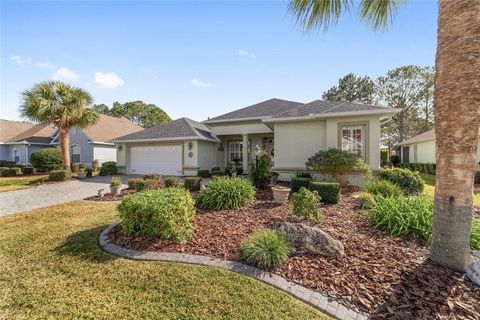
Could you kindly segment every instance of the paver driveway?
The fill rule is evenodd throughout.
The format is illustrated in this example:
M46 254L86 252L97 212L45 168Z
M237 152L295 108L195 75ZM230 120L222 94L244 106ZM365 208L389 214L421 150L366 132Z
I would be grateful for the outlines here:
M26 189L0 193L0 216L3 216L20 212L27 211L38 208L67 202L80 200L97 194L98 190L104 188L108 193L111 177L97 177L81 180L75 180L67 182L47 185ZM121 176L122 181L125 185L131 176Z

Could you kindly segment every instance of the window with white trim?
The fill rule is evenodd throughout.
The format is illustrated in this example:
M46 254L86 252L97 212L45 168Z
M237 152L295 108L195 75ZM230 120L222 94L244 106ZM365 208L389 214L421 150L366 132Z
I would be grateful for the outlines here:
M234 141L230 142L229 143L229 149L228 160L231 162L242 162L243 158L243 143L240 141Z
M81 150L80 146L72 146L72 162L75 163L80 163L81 159L80 158L80 154Z
M348 152L353 154L365 160L365 125L347 125L341 127L341 149Z
M15 163L20 163L20 150L18 149L14 149L13 152L13 159Z

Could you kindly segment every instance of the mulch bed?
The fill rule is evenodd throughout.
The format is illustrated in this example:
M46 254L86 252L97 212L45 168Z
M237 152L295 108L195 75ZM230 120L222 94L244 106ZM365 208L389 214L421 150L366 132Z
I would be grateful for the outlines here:
M132 193L137 192L133 189L122 189L119 195L114 195L110 193L105 193L103 197L96 195L98 196L94 196L86 198L83 200L94 201L121 201L123 197Z
M322 206L323 221L318 226L337 239L341 240L345 247L345 256L340 259L320 257L300 251L274 272L296 282L332 296L371 314L373 319L480 319L480 289L462 277L462 274L436 265L428 260L428 250L422 241L412 238L399 237L393 238L380 231L373 230L358 208L358 193L354 190L346 190L340 204ZM288 220L289 205L273 205L271 191L258 191L256 202L238 210L225 210L219 211L199 210L195 222L196 231L190 241L181 245L174 242L157 238L124 236L119 225L109 233L110 241L118 245L138 250L176 252L205 255L234 260L241 260L239 246L253 231L274 225L275 222Z

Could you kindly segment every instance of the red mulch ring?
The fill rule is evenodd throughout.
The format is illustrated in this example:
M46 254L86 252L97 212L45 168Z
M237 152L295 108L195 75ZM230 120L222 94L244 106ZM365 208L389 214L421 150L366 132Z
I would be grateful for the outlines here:
M118 201L122 200L123 197L132 193L136 192L135 190L131 189L122 189L120 195L114 195L110 193L106 193L103 197L98 196L94 196L86 198L83 200L96 201Z
M480 288L465 280L460 273L435 265L428 260L428 251L423 242L417 239L401 237L392 238L380 231L373 230L358 208L357 192L348 189L344 194L341 203L322 207L323 219L319 227L337 239L341 240L345 247L345 256L340 259L322 257L299 251L289 260L274 272L296 282L332 296L371 314L373 319L480 319ZM156 238L127 236L122 233L120 225L109 233L110 241L119 245L137 250L179 252L204 255L235 260L241 260L239 248L248 235L259 229L271 226L277 221L288 220L289 206L272 204L270 191L258 191L256 202L238 210L225 210L219 211L199 210L195 222L196 231L190 241L181 245L172 241Z

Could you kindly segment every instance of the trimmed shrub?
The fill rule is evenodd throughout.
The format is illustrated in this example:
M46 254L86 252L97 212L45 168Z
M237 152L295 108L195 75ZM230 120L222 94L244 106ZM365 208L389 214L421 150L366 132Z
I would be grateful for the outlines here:
M161 186L161 182L157 180L151 179L141 179L135 183L135 189L138 193L139 192L146 190L150 190L159 189Z
M11 170L14 170L16 175L20 175L24 172L22 172L22 168L20 167L12 167Z
M401 160L399 156L397 155L393 155L391 156L390 157L390 163L394 166L398 166L401 162Z
M53 170L49 172L48 176L48 180L51 181L66 181L71 179L71 172L64 170Z
M215 176L221 176L224 174L220 171L212 171L212 174L210 175Z
M241 246L241 253L244 260L249 264L263 269L270 270L277 267L289 259L288 257L291 250L286 238L273 230L264 229L256 232L248 238Z
M209 170L198 170L197 176L198 175L200 177L201 177L205 178L210 176L210 174Z
M10 168L16 165L16 162L15 161L1 160L0 161L0 168Z
M227 209L237 209L253 201L255 197L255 189L250 181L244 179L239 177L231 178L226 177L222 178L218 178L214 179L209 183L208 187L200 191L197 197L197 202L200 207L208 209L220 210Z
M16 176L16 170L8 167L0 167L0 177L9 177Z
M154 174L145 174L143 177L143 179L149 179L154 180L161 181L162 177L162 175L157 173L152 173Z
M182 184L180 179L176 177L170 177L172 178L168 178L165 180L165 184L166 188L175 187L182 187Z
M22 173L25 175L31 175L36 174L36 172L35 168L31 167L25 167L23 168L22 169Z
M53 170L59 170L63 168L62 164L61 151L56 148L43 148L31 154L30 159L30 163L37 171L42 173L47 172Z
M320 201L321 199L317 192L318 191L311 191L303 187L299 191L293 194L289 202L294 206L290 214L301 217L305 219L310 220L319 221L321 217L319 211Z
M296 173L296 177L304 178L308 178L313 179L313 174L311 172L307 171L297 171Z
M117 174L118 168L117 170L116 162L113 161L103 162L100 168L99 175L102 176L113 175Z
M192 192L195 191L199 191L201 186L201 178L199 177L185 177L184 183L184 187L188 190Z
M195 211L194 202L189 192L181 188L168 188L159 190L149 190L132 194L123 198L121 203L118 207L119 216L122 220L122 228L124 233L142 236L158 236L164 239L169 239L177 241L179 243L189 240L193 234L194 228Z
M362 191L367 192L375 196L380 195L384 197L391 196L402 196L403 194L402 189L389 181L385 180L370 180L372 181L368 181L362 186Z
M308 185L308 189L312 191L316 191L321 198L324 203L331 204L335 204L339 202L341 197L341 187L339 183L331 182L311 181Z
M221 168L217 166L216 167L212 167L211 171L213 172L214 171L221 171Z
M411 171L407 169L395 168L389 168L385 169L380 169L377 173L379 180L386 180L396 185L401 188L404 194L408 196L411 195L417 195L422 193L424 189L424 182L419 173Z
M136 189L136 187L137 183L143 181L143 179L139 178L130 178L128 181L128 189Z
M308 188L309 183L312 181L312 178L296 177L292 177L291 182L291 188L293 193L296 192L297 192L303 187Z

